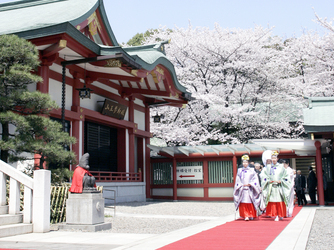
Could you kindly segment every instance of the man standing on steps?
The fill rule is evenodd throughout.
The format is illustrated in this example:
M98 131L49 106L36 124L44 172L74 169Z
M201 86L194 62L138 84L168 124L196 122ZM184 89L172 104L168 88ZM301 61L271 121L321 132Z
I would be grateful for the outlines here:
M282 164L278 164L278 151L272 151L272 157L271 155L272 165L267 165L261 173L261 184L263 191L264 202L266 206L266 215L271 217L275 217L275 221L278 221L284 217L286 217L287 212L287 207L289 203L291 190L291 183L290 178L286 170Z

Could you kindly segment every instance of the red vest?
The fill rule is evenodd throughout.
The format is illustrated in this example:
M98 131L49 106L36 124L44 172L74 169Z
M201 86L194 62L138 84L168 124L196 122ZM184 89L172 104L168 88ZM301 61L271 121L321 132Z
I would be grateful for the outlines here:
M72 180L72 184L69 190L72 193L82 193L83 187L83 178L85 174L90 175L88 176L93 176L89 171L79 166L78 165L74 172Z

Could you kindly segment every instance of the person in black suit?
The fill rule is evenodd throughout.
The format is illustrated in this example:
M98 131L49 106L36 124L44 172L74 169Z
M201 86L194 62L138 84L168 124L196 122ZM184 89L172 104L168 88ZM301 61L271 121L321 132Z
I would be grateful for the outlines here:
M309 192L309 195L311 200L311 204L316 204L316 195L317 179L312 167L310 165L309 168L309 174L307 179L307 183Z
M301 175L301 171L299 170L297 170L297 172L295 180L295 189L297 196L298 202L298 206L305 205L307 204L307 201L305 196L306 180L305 176Z
M306 184L307 181L305 176L303 175L301 175L302 181L302 192L301 196L302 196L303 205L307 205L308 204L307 200L305 196Z

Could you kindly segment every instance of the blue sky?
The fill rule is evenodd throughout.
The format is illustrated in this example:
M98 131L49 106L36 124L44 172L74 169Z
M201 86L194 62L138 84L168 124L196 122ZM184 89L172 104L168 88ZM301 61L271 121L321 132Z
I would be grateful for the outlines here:
M252 28L258 25L265 27L274 27L273 34L286 38L294 36L298 37L306 30L313 30L321 33L325 30L318 24L313 21L315 18L315 12L321 17L326 17L331 20L334 18L334 0L207 0L203 1L191 0L167 0L169 1L144 0L140 1L136 0L119 1L111 0L103 0L110 24L119 43L126 42L137 33L141 33L151 28L157 28L161 26L165 26L169 28L180 27L187 28L190 22L193 27L201 26L213 28L216 22L223 28L241 28L243 29ZM11 0L0 0L0 3L9 2Z

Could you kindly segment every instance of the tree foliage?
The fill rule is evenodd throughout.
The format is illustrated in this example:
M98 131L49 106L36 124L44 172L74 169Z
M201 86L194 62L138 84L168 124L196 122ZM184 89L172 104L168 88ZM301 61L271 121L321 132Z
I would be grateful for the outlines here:
M148 30L144 33L138 33L131 38L126 44L126 46L139 46L144 44L146 40L154 34L154 32L156 32L159 30L155 29L151 29L149 30ZM161 40L158 36L154 42L161 41ZM172 30L168 29L169 32L172 32Z
M154 123L150 126L155 137L163 138L170 145L195 145L213 143L235 143L246 142L252 139L277 138L296 138L301 136L303 132L302 121L302 108L307 106L303 96L333 96L333 44L334 35L330 34L321 37L313 33L306 34L298 38L292 38L284 41L280 37L272 36L271 30L260 27L245 30L239 29L223 29L217 24L213 30L201 27L176 28L171 31L163 28L157 30L146 39L145 43L153 43L158 39L164 40L171 39L171 43L166 47L166 55L174 64L180 83L185 86L194 98L184 109L169 107L158 108L158 112L164 114L165 118L162 123Z
M10 162L27 159L27 156L23 156L23 152L41 155L41 167L44 161L48 163L68 163L76 158L73 153L65 150L65 146L75 142L75 138L69 136L68 134L61 131L61 125L57 122L50 119L48 115L51 110L58 107L48 94L44 94L37 91L33 92L28 92L28 86L43 80L33 73L39 65L39 55L35 46L29 42L14 35L4 35L0 37L0 122L2 130L2 141L0 139L1 159L6 162Z

